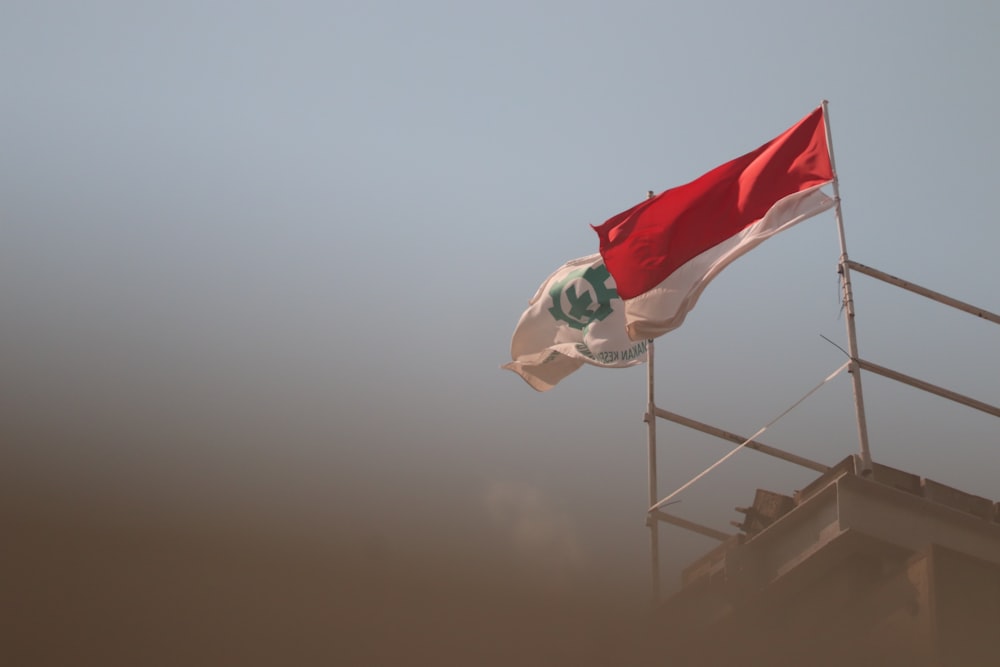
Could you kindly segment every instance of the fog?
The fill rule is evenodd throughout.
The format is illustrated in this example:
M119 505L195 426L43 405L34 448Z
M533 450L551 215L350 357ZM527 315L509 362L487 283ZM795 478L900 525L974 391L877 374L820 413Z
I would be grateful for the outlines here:
M0 28L0 493L4 650L18 664L625 664L663 657L650 607L645 369L583 369L542 395L505 370L513 326L541 281L565 261L597 251L590 226L765 142L829 98L850 257L996 312L998 230L988 211L1000 138L993 129L996 8L908 3L905 11L857 2L821 9L775 2L737 8L564 2L476 5L457 3L130 3L7 2ZM835 268L840 251L833 214L823 214L765 243L714 281L682 328L656 341L659 406L749 436L844 362L845 329ZM856 277L861 356L992 403L999 403L996 326ZM996 419L865 374L871 443L876 460L991 498L1000 498ZM758 487L791 494L815 474L746 450L679 497L676 514L727 532ZM831 465L859 449L849 380L843 374L759 439ZM660 496L677 488L730 450L726 443L664 422L658 430ZM662 528L663 594L678 590L681 569L717 543L677 528Z

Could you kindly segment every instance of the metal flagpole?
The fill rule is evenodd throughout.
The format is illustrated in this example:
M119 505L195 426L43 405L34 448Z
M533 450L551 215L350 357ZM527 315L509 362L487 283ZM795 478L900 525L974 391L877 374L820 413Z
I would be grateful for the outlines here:
M648 431L648 475L649 507L653 507L658 499L657 478L656 423L656 411L654 399L654 348L653 339L648 339L647 344L647 410L645 415ZM650 530L652 603L654 607L659 603L660 595L659 521L651 512L647 512L647 524Z
M835 215L838 229L841 252L838 271L841 277L848 341L848 350L850 361L849 371L852 377L853 389L857 419L861 462L860 475L869 476L872 472L872 463L869 445L858 356L854 306L844 228L839 190L839 183L835 163L827 100L823 100L822 105L826 138L833 176L833 188L835 203Z
M648 481L649 503L648 507L652 507L658 500L656 436L656 408L654 398L654 344L653 339L647 339L647 408L644 420L647 424L648 434ZM659 519L647 510L647 525L650 530L651 564L651 597L654 608L659 603L661 586L660 579L659 530ZM651 199L656 195L650 190L647 194L647 198Z

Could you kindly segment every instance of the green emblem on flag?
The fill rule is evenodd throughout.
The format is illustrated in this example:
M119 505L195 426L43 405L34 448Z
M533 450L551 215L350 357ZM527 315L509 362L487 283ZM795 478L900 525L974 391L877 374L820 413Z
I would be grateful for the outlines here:
M595 321L602 321L613 312L611 300L619 298L616 288L607 286L610 275L605 265L601 264L574 271L552 286L548 293L554 305L548 310L554 318L567 324L572 328L582 330ZM588 286L581 292L577 291L581 278Z

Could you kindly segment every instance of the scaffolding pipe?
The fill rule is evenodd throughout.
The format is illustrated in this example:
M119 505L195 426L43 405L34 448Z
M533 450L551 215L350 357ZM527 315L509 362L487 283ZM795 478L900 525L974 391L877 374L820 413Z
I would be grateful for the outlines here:
M853 298L850 279L849 266L839 190L839 181L836 170L828 108L828 101L824 100L822 104L826 137L831 169L833 173L832 187L834 192L835 212L841 251L839 270L841 276L850 362L849 372L851 372L859 439L861 468L859 472L862 476L870 476L872 472L872 464L860 373Z
M1000 408L971 398L958 393L870 362L862 359L858 359L858 364L861 368L882 376L925 391L995 416L1000 418Z
M997 324L1000 324L1000 316L991 312L940 293L903 280L868 266L860 264L852 260L848 260L847 264L852 269L869 276L944 304Z
M688 530L720 541L725 541L735 536L734 535L723 532L664 512L660 510L655 510L649 515L656 519Z
M738 444L746 443L746 447L818 472L823 473L830 471L830 467L809 459L759 442L755 440L748 440L744 437L657 407L655 411L656 416L731 442Z

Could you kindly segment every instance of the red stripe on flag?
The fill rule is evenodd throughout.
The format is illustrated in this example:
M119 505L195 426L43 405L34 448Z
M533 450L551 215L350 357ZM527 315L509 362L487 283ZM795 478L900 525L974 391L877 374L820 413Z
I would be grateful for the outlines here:
M641 295L659 284L686 262L733 236L762 218L775 203L787 196L834 179L826 142L822 106L781 135L755 150L718 167L689 183L669 190L611 218L595 229L600 238L600 251L623 299Z

